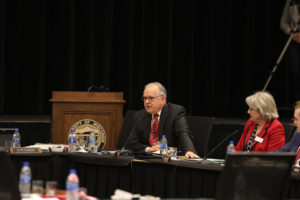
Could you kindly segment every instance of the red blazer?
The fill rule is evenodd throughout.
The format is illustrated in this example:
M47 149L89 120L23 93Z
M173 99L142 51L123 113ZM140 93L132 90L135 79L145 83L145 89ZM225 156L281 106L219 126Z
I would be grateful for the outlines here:
M251 152L268 152L280 149L285 146L285 134L283 126L277 119L274 119L266 123L257 136L263 139L261 143L255 140L253 141ZM244 128L244 130L238 143L235 148L236 151L245 151L247 144L248 141L256 125L250 118L247 122Z

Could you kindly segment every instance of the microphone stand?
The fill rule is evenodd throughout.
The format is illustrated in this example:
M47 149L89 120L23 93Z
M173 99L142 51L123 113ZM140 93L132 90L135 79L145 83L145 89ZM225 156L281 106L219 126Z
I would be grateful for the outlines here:
M235 130L235 131L226 136L222 141L217 144L214 148L203 157L203 160L206 160L208 157L209 156L220 146L227 140L231 137L239 132L239 130Z
M127 150L125 149L127 145L131 139L133 135L133 133L136 127L140 122L141 121L144 119L145 119L145 117L141 117L143 118L138 119L134 124L132 127L128 137L127 138L127 139L123 145L123 148L122 146L121 150L116 151L114 155L114 157L119 157L123 152L123 154L126 153L132 153L132 151L131 150Z
M262 91L266 91L266 89L268 85L271 80L273 75L277 69L278 66L282 59L282 58L284 55L287 49L291 42L294 35L294 32L296 31L292 31L287 42L286 43L279 57L276 62L276 63L271 72L266 82Z
M231 137L235 135L239 132L239 130L235 130L235 131L226 136L223 140L216 145L213 149L204 156L202 160L199 161L199 165L201 163L211 163L217 166L219 166L221 165L213 161L207 160L208 157L218 148L227 140Z

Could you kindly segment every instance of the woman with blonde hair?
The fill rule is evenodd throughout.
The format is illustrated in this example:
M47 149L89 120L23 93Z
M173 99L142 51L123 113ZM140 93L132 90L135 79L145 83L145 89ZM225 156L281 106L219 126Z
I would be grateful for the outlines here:
M254 94L247 97L246 100L247 105L249 106L248 113L250 117L246 123L244 130L238 143L235 149L236 151L257 152L268 152L280 149L285 146L285 134L283 126L278 120L278 114L277 109L274 98L270 93L266 92L259 91Z

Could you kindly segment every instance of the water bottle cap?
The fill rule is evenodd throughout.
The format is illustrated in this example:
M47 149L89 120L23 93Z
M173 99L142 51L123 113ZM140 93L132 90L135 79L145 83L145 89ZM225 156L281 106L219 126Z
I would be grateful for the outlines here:
M70 132L72 133L76 130L73 129L72 128Z
M77 170L76 172L76 169L70 169L69 173L71 174L73 174L71 173L76 174Z
M165 138L166 136L167 135L162 135L162 138Z
M92 130L89 132L94 133L94 131Z
M23 164L23 166L29 166L29 162L28 161L24 161Z
M19 132L19 129L17 128L16 127L15 132Z
M231 140L230 139L229 144L234 144L234 142L235 141Z

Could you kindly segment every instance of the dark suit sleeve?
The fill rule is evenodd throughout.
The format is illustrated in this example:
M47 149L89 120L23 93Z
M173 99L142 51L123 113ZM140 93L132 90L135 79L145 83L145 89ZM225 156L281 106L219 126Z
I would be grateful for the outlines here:
M294 141L295 141L297 132L294 132L294 133L291 139L288 143L286 143L284 147L278 150L274 151L275 152L288 152L293 151Z
M184 108L180 106L177 114L174 121L174 130L173 130L176 135L176 136L178 139L179 150L180 148L185 154L187 151L191 151L195 153L196 153L192 139L193 138L189 129L186 118L186 112Z

